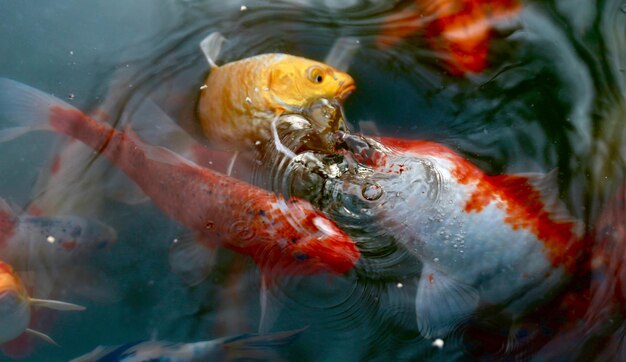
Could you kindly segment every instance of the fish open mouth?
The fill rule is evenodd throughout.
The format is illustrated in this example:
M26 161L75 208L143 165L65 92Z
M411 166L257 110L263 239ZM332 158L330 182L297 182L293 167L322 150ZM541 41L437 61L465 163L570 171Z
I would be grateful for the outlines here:
M348 83L350 84L345 84L340 90L337 97L340 101L344 101L349 95L353 93L357 86L353 83Z

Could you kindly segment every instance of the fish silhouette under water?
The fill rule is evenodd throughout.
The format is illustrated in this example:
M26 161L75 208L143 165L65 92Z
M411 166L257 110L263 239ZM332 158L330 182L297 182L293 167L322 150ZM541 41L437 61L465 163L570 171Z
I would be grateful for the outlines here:
M13 266L19 269L33 269L60 268L70 266L84 258L88 257L98 250L104 249L112 245L117 239L117 233L113 228L96 220L73 216L54 216L32 215L25 213L18 213L4 201L0 198L0 254L5 260L9 260Z
M8 342L16 338L22 334L27 333L34 335L50 343L54 343L53 339L42 333L28 328L31 318L31 307L42 307L59 310L70 311L81 311L86 308L73 304L58 301L37 299L30 297L25 286L21 279L14 271L10 265L0 260L0 344Z
M497 0L493 1L471 0L441 0L431 1L417 0L413 5L384 19L381 32L377 39L378 47L386 48L395 44L402 38L410 36L417 32L422 32L432 48L441 53L448 64L449 71L454 75L464 75L468 73L480 73L487 67L491 39L493 36L495 23L516 17L523 8L519 0Z
M276 350L289 344L295 340L303 330L294 331L280 332L265 335L247 334L234 337L220 338L212 340L189 343L175 343L159 341L149 341L130 343L115 347L98 347L93 351L83 356L71 360L71 362L95 362L99 361L140 362L156 361L165 362L222 361L245 360L279 360Z

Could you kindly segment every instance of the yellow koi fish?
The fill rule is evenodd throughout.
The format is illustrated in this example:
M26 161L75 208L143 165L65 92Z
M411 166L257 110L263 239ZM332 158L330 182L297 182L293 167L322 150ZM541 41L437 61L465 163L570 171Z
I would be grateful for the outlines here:
M30 298L23 282L10 265L0 261L0 344L13 340L23 333L28 333L41 338L50 343L55 343L52 339L43 333L32 330L28 328L31 317L31 307L42 307L59 310L72 311L80 311L86 308L73 304L57 301Z
M310 149L328 150L333 141L322 138L345 126L341 115L341 104L355 89L354 81L350 75L323 63L300 57L284 54L264 54L229 63L219 67L215 63L214 59L219 53L224 38L218 33L212 33L200 44L212 68L201 89L197 109L197 114L205 135L211 141L228 150L248 150L277 139L276 124L281 115L292 114L301 115L310 122L311 137L305 146ZM325 106L321 117L311 116L311 106L321 101Z

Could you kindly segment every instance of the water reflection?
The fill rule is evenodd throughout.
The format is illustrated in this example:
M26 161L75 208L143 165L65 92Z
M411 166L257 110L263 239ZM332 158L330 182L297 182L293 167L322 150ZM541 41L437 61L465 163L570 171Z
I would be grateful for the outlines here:
M440 344L418 327L415 306L425 257L410 243L403 243L367 204L396 197L388 179L359 174L367 183L343 180L341 187L328 188L326 182L358 163L346 164L336 155L323 157L337 169L315 172L311 158L296 164L281 157L256 159L254 155L237 157L230 175L274 192L305 195L356 241L361 257L355 269L345 276L321 275L277 281L269 301L273 332L308 328L279 354L287 358L334 359L396 358L417 359L561 358L586 358L601 352L608 359L618 359L623 350L623 238L621 234L624 173L623 149L625 16L620 1L509 1L515 11L476 22L489 32L454 31L454 16L463 17L461 29L471 28L482 3L468 0L447 3L473 5L475 10L441 12L444 1L432 2L435 11L418 1L300 1L268 2L175 1L85 5L68 2L35 5L4 2L3 7L12 15L1 25L0 52L11 55L0 59L1 74L55 94L100 120L121 128L129 124L146 143L166 147L204 166L227 174L232 154L221 150L204 151L206 145L195 116L197 95L209 68L197 44L214 30L224 33L223 62L228 62L263 53L281 52L323 60L337 37L353 37L361 45L348 70L358 89L345 103L345 118L355 133L360 121L373 121L376 126L361 130L398 138L430 140L450 147L489 175L552 171L556 178L551 194L565 203L567 212L585 225L585 246L573 277L524 301L525 287L509 299L532 306L513 318L503 302L480 288L481 304ZM120 241L93 261L93 267L113 279L120 295L110 299L113 304L88 301L88 312L75 317L58 316L49 326L63 350L38 344L31 360L69 359L103 344L114 345L155 335L161 340L188 342L256 331L262 314L259 298L264 285L256 265L241 255L222 251L214 256L215 268L206 282L190 288L169 271L167 255L170 242L185 232L159 212L131 182L110 164L64 140L58 148L62 159L78 160L76 171L33 188L39 168L50 170L55 158L48 161L53 135L29 134L26 139L3 144L0 167L8 172L0 180L1 196L22 206L42 204L47 213L66 213L97 218L116 228ZM424 26L380 48L380 38L395 25L389 19L416 20L405 14L418 10L430 21L411 24ZM450 34L482 40L476 58L462 58L463 47L457 53ZM386 217L411 225L413 215L426 212L415 202ZM93 333L92 326L114 324L105 340ZM483 255L463 262L464 268L487 267ZM502 268L514 269L535 259L514 259ZM178 126L157 127L155 120L175 120ZM494 229L484 226L485 241L493 241ZM425 217L448 219L454 210ZM235 231L246 238L246 222ZM455 65L455 59L475 60ZM398 192L408 187L398 180ZM428 253L429 260L444 257Z

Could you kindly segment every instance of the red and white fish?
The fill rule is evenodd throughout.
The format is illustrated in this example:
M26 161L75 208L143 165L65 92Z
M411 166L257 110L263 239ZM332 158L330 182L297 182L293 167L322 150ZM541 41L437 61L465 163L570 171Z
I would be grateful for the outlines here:
M28 328L31 318L31 307L42 307L67 311L80 311L86 308L73 304L58 301L37 299L30 297L24 284L21 279L14 271L10 265L0 260L0 344L8 342L16 338L24 333L35 335L48 342L54 343L53 339L42 333Z
M541 360L572 360L579 359L583 356L598 356L598 360L607 361L622 361L626 355L626 185L622 185L603 206L599 215L593 225L592 233L593 237L587 271L590 282L586 284L588 290L578 293L571 298L579 304L584 302L583 308L577 308L576 319L568 318L568 323L563 326L556 335L537 352L536 357Z
M11 139L24 133L24 127L30 130L46 130L61 133L81 141L109 159L129 176L162 211L192 231L196 237L176 240L170 260L174 268L185 275L192 284L201 281L211 269L215 246L225 246L235 251L252 257L264 275L264 286L269 286L274 278L285 275L307 275L327 272L341 274L351 270L361 256L354 242L328 218L306 201L296 198L288 199L202 167L164 148L149 145L143 142L130 130L120 131L90 118L65 102L15 81L0 79L0 111L7 120L18 123L18 128L1 130L0 139Z
M432 48L442 54L444 59L448 64L449 71L454 75L464 75L468 73L480 73L487 67L490 44L496 23L516 17L523 8L519 0L497 0L493 1L471 0L443 0L429 1L417 0L414 4L399 12L384 19L381 33L377 38L378 47L386 48L395 44L403 38L418 32L422 32Z
M530 303L537 301L574 272L582 243L580 225L565 212L550 181L537 175L487 175L474 165L447 147L433 142L382 138L377 140L356 136L346 136L347 157L353 157L359 162L325 186L326 192L353 195L348 203L342 197L332 212L343 212L342 218L365 213L371 218L371 226L393 237L421 260L423 266L415 300L418 327L422 335L429 337L443 337L471 315L481 303L503 305L514 315L522 314Z

